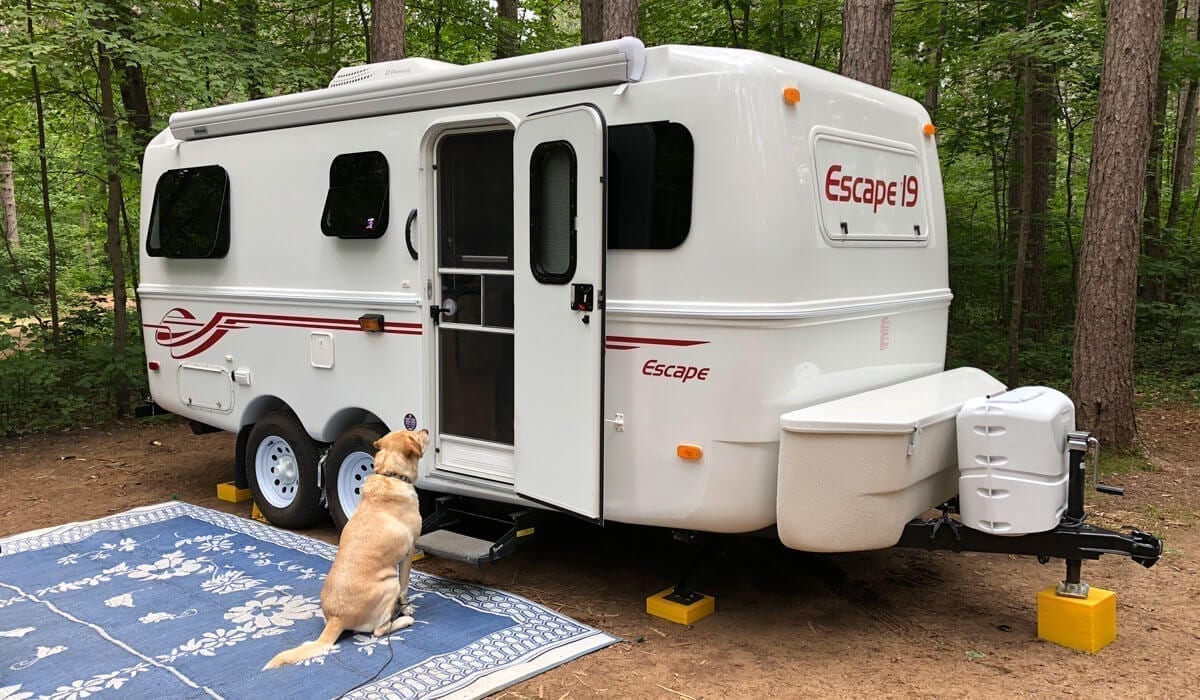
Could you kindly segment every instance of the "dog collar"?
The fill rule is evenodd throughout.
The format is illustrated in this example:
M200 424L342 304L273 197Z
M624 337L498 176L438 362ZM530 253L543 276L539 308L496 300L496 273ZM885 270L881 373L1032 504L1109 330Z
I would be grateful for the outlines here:
M401 481L407 483L411 484L413 482L407 476L403 475L388 473L380 473L380 475L390 478L396 479Z

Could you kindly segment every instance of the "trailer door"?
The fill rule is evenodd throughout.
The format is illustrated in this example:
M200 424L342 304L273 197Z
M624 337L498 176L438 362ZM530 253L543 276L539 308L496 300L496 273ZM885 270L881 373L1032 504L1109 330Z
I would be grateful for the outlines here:
M580 105L531 115L520 124L514 138L515 454L515 490L522 496L596 520L602 520L602 386L604 323L605 124L601 113L592 106Z

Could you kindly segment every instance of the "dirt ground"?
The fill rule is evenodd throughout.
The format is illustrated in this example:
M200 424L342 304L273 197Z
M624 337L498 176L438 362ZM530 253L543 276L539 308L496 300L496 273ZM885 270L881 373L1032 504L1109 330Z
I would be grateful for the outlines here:
M1063 577L1061 561L1042 566L1034 558L987 554L930 553L899 549L848 555L804 555L761 540L733 537L708 563L698 587L717 598L717 614L687 628L644 614L644 597L670 586L686 565L690 552L661 531L625 526L593 527L565 517L541 525L538 540L499 564L480 568L428 558L416 568L446 577L480 582L522 595L623 638L623 642L508 689L500 698L589 698L934 697L1193 697L1200 663L1200 408L1166 405L1141 411L1140 432L1156 470L1108 477L1105 481L1127 487L1125 498L1088 493L1092 521L1111 527L1134 525L1163 536L1168 554L1151 570L1117 556L1083 564L1084 581L1118 592L1119 639L1094 657L1036 639L1035 593ZM217 501L215 484L231 478L234 438L225 434L193 435L182 421L171 420L0 440L0 536L99 516L173 499L249 516L251 505ZM337 541L331 524L308 532L322 540Z

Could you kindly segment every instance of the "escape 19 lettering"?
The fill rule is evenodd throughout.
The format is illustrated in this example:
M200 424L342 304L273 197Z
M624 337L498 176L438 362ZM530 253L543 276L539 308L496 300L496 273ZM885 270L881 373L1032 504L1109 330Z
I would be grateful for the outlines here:
M824 194L829 201L851 201L862 204L872 204L873 214L883 205L891 206L914 207L918 200L919 184L916 175L905 175L899 180L886 180L847 175L842 175L843 169L841 165L836 164L829 167L826 175Z

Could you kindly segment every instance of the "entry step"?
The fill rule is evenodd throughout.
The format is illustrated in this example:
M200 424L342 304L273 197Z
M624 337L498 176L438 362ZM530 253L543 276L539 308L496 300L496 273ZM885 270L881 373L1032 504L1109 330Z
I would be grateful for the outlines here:
M454 560L477 565L490 560L491 552L494 542L447 530L438 530L422 535L417 541L416 546L428 555Z
M437 497L435 511L424 520L423 533L415 545L426 554L477 565L494 562L510 554L516 547L532 538L535 533L534 521L537 515L529 509L518 509L456 496Z

